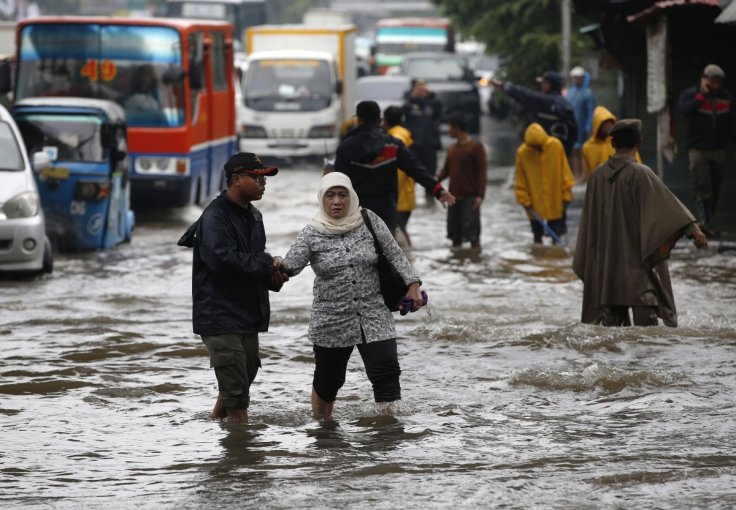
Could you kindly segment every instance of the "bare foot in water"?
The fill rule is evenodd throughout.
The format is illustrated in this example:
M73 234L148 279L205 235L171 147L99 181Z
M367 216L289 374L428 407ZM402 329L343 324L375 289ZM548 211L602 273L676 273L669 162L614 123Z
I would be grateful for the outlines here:
M211 413L211 419L216 420L221 420L228 416L227 412L222 404L220 396L218 396L214 407Z
M226 409L228 423L239 423L248 424L248 416L247 409Z

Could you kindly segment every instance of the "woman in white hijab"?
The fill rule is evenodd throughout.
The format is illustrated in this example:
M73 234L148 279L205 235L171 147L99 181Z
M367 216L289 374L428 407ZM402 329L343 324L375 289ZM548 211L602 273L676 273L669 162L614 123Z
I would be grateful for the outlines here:
M283 261L283 270L291 276L297 274L310 263L315 274L312 311L309 328L309 339L314 344L315 366L312 393L312 407L316 419L331 418L337 393L344 383L347 364L353 349L357 345L369 379L372 383L375 401L388 403L401 399L399 377L401 372L398 360L394 320L381 295L377 267L377 255L372 235L364 223L360 210L359 201L348 176L338 172L330 172L322 178L318 193L318 210L308 225L303 228ZM383 252L409 287L406 295L414 300L416 311L421 305L420 280L383 221L373 212L366 210Z

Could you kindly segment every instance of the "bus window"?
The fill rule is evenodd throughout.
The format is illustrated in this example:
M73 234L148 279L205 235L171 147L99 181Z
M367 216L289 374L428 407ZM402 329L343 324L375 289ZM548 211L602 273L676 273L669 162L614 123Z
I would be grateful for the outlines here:
M226 68L226 52L224 36L221 32L214 32L210 34L212 39L211 54L211 61L213 82L215 90L225 90L228 88Z

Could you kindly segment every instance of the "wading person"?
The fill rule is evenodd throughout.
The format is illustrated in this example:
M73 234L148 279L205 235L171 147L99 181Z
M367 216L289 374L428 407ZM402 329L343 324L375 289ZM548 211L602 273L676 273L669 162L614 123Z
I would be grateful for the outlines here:
M260 366L258 333L267 331L270 317L269 290L278 290L288 278L277 270L281 261L265 252L266 238L261 214L251 203L263 197L267 176L275 175L278 170L267 166L253 153L240 153L231 157L224 165L228 188L208 205L197 222L191 226L179 241L179 245L193 247L193 331L200 335L210 354L210 362L218 382L219 394L212 413L212 418L224 418L236 422L248 422L249 390Z
M407 231L408 222L411 215L416 206L415 182L413 178L409 176L399 168L397 170L398 188L397 205L397 220L398 226L405 238L407 244L406 249L411 246L410 238ZM411 132L401 125L403 118L402 110L396 106L388 106L384 112L384 127L389 135L403 142L406 147L410 148L413 143ZM399 241L398 235L396 240Z
M692 237L694 246L707 248L707 240L696 224L694 218L687 209L652 171L649 167L635 162L634 157L641 144L641 120L625 119L617 122L610 131L616 153L592 174L587 186L573 262L573 270L584 283L582 322L610 326L630 326L629 308L632 309L633 321L636 326L655 326L660 317L666 326L677 327L677 318L667 262L671 249L682 235Z
M534 242L541 245L545 231L543 221L559 237L567 233L566 218L566 209L572 198L572 189L575 182L561 142L556 138L548 135L542 126L533 122L526 129L523 142L516 152L515 189L516 201L525 209L530 221ZM557 240L553 238L553 243L557 245Z
M577 137L573 146L571 166L573 170L574 176L577 181L583 181L587 178L582 159L582 147L592 132L592 124L596 102L595 97L589 86L590 80L590 74L586 72L584 68L577 66L571 70L569 74L571 82L567 92L567 99L572 105L577 126Z
M560 94L564 83L564 78L558 73L549 70L541 77L537 79L541 87L541 92L522 86L490 79L489 83L497 89L503 91L522 105L533 117L534 121L542 126L546 133L559 139L563 144L567 156L571 157L572 149L577 139L578 128L573 108L569 101Z
M357 196L348 177L340 172L332 172L321 178L318 194L318 210L309 224L302 229L283 261L283 270L290 275L298 274L309 263L315 274L313 293L314 297L308 335L314 346L315 366L311 402L316 419L331 418L338 389L344 384L347 364L354 347L357 346L373 389L375 402L388 403L401 399L399 376L401 371L398 360L394 320L391 313L384 303L380 290L377 266L377 255L373 237L364 222ZM420 280L384 223L376 214L367 210L367 214L383 252L408 286L407 296L413 299L413 311L421 307Z
M442 147L440 132L441 119L443 108L443 104L433 91L429 89L425 80L416 78L412 83L411 89L405 96L405 102L401 109L404 116L404 125L412 134L414 142L410 150L418 159L431 175L435 175L437 171L437 153ZM431 204L431 191L427 190L427 200Z
M724 178L726 152L728 147L736 141L735 115L730 94L723 86L725 74L719 66L712 64L706 66L697 85L683 91L679 99L679 109L688 118L687 145L692 179L700 224L703 232L711 238L717 234L713 228L713 218Z
M363 207L371 210L379 216L393 233L398 225L397 216L397 198L398 192L397 169L400 168L439 200L445 206L454 204L454 197L442 187L426 169L412 154L401 141L387 134L382 128L380 106L374 101L361 101L356 108L358 124L340 144L337 149L334 170L348 175Z
M449 176L449 192L456 198L456 202L448 208L447 223L447 237L451 240L453 249L459 249L464 242L470 242L473 250L480 251L480 235L481 231L480 210L485 194L487 179L487 158L485 148L468 134L468 120L462 112L454 112L449 119L449 135L457 141L449 147L444 164L437 177L440 182Z
M615 152L609 132L611 128L615 123L617 119L608 109L602 106L595 107L593 118L593 127L590 138L583 144L582 154L585 170L584 168L583 182L587 180L596 168L605 163ZM641 163L641 159L638 151L635 156L636 161Z

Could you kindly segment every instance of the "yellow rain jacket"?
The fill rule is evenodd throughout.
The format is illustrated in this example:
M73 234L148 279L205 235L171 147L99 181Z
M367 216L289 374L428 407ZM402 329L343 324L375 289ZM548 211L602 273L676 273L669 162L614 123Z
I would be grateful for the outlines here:
M532 206L535 212L544 220L553 220L562 218L564 211L563 202L570 202L572 198L572 189L575 182L562 143L556 138L548 135L542 126L537 123L532 123L526 130L524 137L524 143L518 148L516 156L515 191L517 202L524 207ZM542 150L537 150L532 146L540 146Z
M415 180L399 169L397 170L398 184L398 194L397 211L402 212L409 212L415 209L416 205L415 190ZM399 125L395 125L386 132L390 135L402 141L407 148L413 144L413 139L409 130Z
M588 177L602 164L606 162L616 152L611 141L611 135L602 140L597 136L600 126L607 120L611 120L615 123L617 119L608 109L602 106L597 106L594 111L591 136L584 144L582 148L582 155L585 163L586 171L586 177ZM636 161L641 163L641 159L638 153L636 155Z

